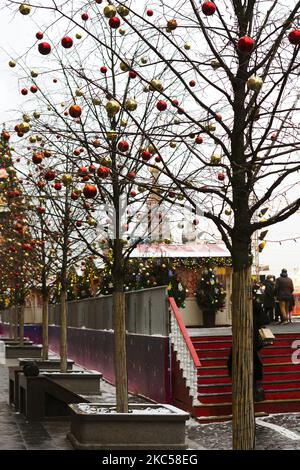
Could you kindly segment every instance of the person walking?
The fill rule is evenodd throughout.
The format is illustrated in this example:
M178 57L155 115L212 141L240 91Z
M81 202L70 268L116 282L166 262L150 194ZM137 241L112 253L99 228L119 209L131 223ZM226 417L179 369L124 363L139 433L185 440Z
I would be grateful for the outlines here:
M280 313L281 311L282 324L284 325L289 323L288 319L289 313L289 307L294 289L293 283L292 279L288 277L287 271L286 269L282 269L280 277L276 279L275 288L275 296L279 302Z
M269 318L269 323L273 322L275 321L274 316L275 298L274 294L275 290L275 285L274 278L272 275L268 275L265 282L265 286L263 303L266 316Z

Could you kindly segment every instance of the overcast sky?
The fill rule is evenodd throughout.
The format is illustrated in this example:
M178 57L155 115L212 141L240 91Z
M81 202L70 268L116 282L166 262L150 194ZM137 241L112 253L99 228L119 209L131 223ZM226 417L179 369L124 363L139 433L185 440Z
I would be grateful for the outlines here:
M0 98L0 123L7 122L15 116L21 116L14 111L19 109L22 102L22 98L19 91L20 88L16 76L13 71L8 65L9 58L16 58L20 52L26 50L35 40L35 34L38 28L34 29L31 19L18 14L11 23L4 10L0 16L0 71L1 75ZM300 293L300 243L300 226L300 214L297 214L287 221L269 228L268 234L266 238L267 244L263 252L260 256L260 265L270 265L270 274L278 275L283 267L287 269L291 277L293 277L299 287ZM291 238L297 241L283 241ZM282 241L281 246L278 241Z

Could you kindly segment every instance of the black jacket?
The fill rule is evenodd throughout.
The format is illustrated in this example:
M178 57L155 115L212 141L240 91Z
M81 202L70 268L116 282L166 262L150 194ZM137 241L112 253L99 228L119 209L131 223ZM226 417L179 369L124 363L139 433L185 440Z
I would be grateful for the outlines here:
M276 279L275 290L275 295L279 301L290 301L294 288L292 280L289 277L281 275L280 277Z
M264 299L263 301L265 309L266 308L273 308L275 304L275 298L274 294L275 290L275 285L272 281L268 280L265 281Z

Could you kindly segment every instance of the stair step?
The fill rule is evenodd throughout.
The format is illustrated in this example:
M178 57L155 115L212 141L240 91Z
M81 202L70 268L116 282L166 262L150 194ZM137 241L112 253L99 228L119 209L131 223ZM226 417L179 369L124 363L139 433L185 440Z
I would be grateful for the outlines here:
M291 389L300 391L300 379L292 381L289 380L263 381L263 386L264 390L275 390L273 389L287 390ZM198 393L211 394L217 393L221 394L225 392L231 392L232 388L232 384L231 383L207 384L198 384Z
M284 361L286 362L270 363L264 363L264 372L281 372L285 371L292 372L300 371L300 364L294 364ZM198 376L205 375L227 375L227 366L225 361L224 364L215 365L208 366L207 364L197 369Z
M266 400L271 400L278 399L282 400L289 399L296 399L300 401L300 392L299 388L295 389L286 390L276 389L270 389L265 391ZM231 402L232 398L232 392L223 392L221 393L213 393L209 394L199 393L198 398L201 403L209 404L222 403L226 403Z
M282 380L283 381L287 381L300 380L300 371L291 372L285 371L278 374L277 372L268 372L264 371L264 382L273 382ZM207 374L209 375L198 376L198 384L201 385L209 384L207 385L220 384L226 384L231 383L231 379L227 374L221 375L215 376L217 375L211 375Z
M255 412L274 413L279 413L300 412L300 400L290 399L278 399L274 400L266 400L262 402L255 403ZM209 418L222 416L231 415L232 411L232 403L217 403L215 404L207 404L199 405L194 407L193 412L196 417L205 417Z
M208 424L216 422L219 422L232 421L232 414L228 414L230 415L210 416L201 416L196 418L199 423L202 424ZM255 414L255 418L259 418L268 416L268 413L262 412L258 412L256 413Z
M200 349L196 348L196 351L201 362L204 359L209 358L228 357L230 349L230 347L224 348L223 346L222 348L210 349ZM262 356L287 356L292 354L294 350L291 346L276 346L268 346L262 349L260 352Z

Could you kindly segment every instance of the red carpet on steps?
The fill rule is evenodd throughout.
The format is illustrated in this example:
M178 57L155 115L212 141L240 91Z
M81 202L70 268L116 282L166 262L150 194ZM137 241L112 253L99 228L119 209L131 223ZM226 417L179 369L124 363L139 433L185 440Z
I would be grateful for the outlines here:
M232 396L231 381L227 371L227 360L232 340L231 336L199 336L190 338L201 362L201 366L198 370L198 390L199 406L194 407L193 412L202 422L230 419L231 415L231 406ZM299 333L288 333L276 334L276 339L273 345L266 347L261 351L264 373L263 385L265 392L265 401L255 404L255 411L269 413L300 412L300 354L298 354L299 364L292 364L292 354L296 351L292 347L294 341L300 339Z

